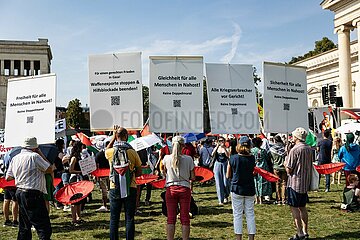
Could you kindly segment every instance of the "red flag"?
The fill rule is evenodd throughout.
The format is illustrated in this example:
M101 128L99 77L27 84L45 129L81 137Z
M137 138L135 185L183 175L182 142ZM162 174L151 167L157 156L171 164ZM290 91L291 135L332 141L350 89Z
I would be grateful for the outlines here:
M260 175L268 181L271 182L276 182L281 179L280 178L274 174L267 171L261 168L257 167L254 168L254 172L256 175L256 173Z
M261 132L259 137L262 139L266 139L266 136Z
M331 174L340 170L345 166L345 163L341 163L342 162L338 163L334 163L319 165L314 165L315 169L317 170L319 174Z
M81 142L87 146L92 146L92 144L88 136L86 135L81 132L79 133L76 134L76 135L80 140Z

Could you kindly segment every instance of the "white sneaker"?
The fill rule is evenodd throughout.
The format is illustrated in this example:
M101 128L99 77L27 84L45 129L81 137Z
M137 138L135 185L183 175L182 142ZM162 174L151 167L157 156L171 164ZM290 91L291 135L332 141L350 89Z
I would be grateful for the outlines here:
M228 198L225 198L224 200L224 204L228 203L229 202Z
M95 211L99 212L107 212L108 210L105 206L101 206L100 208Z
M71 211L71 206L67 205L63 207L63 211L67 212Z

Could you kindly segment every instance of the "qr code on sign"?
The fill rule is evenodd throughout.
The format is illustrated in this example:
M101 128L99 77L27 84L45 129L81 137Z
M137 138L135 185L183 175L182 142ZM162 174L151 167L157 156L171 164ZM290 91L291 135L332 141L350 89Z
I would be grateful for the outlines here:
M238 113L238 109L236 108L231 108L231 111L232 115L237 115Z
M27 119L27 123L33 123L34 117L32 116L28 116Z
M173 100L173 107L181 107L181 100Z
M284 110L289 111L290 111L290 104L286 103L284 103Z
M118 105L120 105L120 96L111 96L111 106Z

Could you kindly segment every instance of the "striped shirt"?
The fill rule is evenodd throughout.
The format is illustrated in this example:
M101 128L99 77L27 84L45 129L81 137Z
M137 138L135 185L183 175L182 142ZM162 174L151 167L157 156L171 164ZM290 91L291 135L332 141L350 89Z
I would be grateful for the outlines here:
M13 158L9 166L7 173L7 177L9 176L15 178L15 183L17 188L20 188L30 190L38 190L46 194L47 192L46 188L45 171L50 167L50 163L44 160L39 154L27 149L22 149L20 153Z
M293 147L289 153L286 165L287 168L292 169L292 173L288 177L287 186L291 188L296 192L301 193L307 193L309 189L311 177L312 163L312 151L310 147L304 143L300 142Z

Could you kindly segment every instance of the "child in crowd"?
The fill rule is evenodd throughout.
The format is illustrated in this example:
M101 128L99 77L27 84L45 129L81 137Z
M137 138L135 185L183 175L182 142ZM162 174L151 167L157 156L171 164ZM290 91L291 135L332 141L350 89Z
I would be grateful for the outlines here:
M360 211L360 189L357 187L359 183L359 179L357 175L355 174L349 174L348 179L349 185L344 188L343 195L343 201L342 208L343 208L349 211Z

